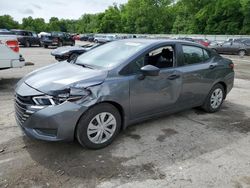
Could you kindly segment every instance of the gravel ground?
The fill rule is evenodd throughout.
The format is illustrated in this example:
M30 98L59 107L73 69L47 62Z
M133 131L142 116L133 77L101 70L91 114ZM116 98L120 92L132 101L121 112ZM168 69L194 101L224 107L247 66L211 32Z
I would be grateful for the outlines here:
M56 62L50 54L51 50L37 47L31 48L22 48L21 52L28 62L34 62L35 66L27 66L20 69L0 70L0 187L99 187L103 188L118 187L134 187L138 188L153 187L233 187L237 188L250 187L250 81L250 57L226 56L234 60L236 73L235 86L227 98L220 112L213 114L209 114L193 109L142 123L130 127L119 135L113 144L106 148L96 151L83 149L76 142L70 143L50 143L31 139L22 134L14 119L13 94L15 83L26 74L38 68Z

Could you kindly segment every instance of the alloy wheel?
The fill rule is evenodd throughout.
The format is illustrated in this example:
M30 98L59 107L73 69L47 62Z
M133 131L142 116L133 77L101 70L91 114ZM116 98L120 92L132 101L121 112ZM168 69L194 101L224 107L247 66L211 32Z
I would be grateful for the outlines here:
M221 104L223 100L223 93L222 89L218 88L216 89L215 89L211 96L210 101L211 106L213 109L217 109Z

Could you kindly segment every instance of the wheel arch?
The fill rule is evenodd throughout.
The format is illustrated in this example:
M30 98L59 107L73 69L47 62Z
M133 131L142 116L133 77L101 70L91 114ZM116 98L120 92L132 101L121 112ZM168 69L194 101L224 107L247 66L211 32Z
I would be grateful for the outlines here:
M83 112L78 119L76 124L74 128L74 138L76 137L76 133L79 122L82 116L88 111L95 106L99 105L100 104L109 104L115 107L118 111L121 117L121 130L124 130L126 128L125 113L123 108L122 105L121 105L118 103L114 101L102 101L100 102L95 104L89 107L87 111Z
M225 100L227 93L227 86L225 82L223 81L218 81L220 82L216 82L213 86L213 87L217 84L221 84L223 86L225 94L224 97Z

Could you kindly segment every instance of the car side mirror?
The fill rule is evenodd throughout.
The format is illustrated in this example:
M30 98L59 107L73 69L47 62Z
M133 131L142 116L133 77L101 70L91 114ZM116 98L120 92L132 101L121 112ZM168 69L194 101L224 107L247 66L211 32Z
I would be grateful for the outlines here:
M143 74L145 76L158 76L160 71L160 69L159 68L152 65L147 65L141 68L142 75Z

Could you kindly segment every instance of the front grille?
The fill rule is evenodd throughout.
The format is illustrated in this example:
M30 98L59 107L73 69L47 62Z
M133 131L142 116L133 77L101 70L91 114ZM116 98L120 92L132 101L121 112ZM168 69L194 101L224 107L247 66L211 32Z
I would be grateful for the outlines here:
M34 102L33 102L31 97L23 97L19 95L16 95L15 98L15 113L16 119L18 123L18 124L22 126L25 121L30 117L30 115L34 113L34 112L28 109L29 107L30 106L34 104Z

